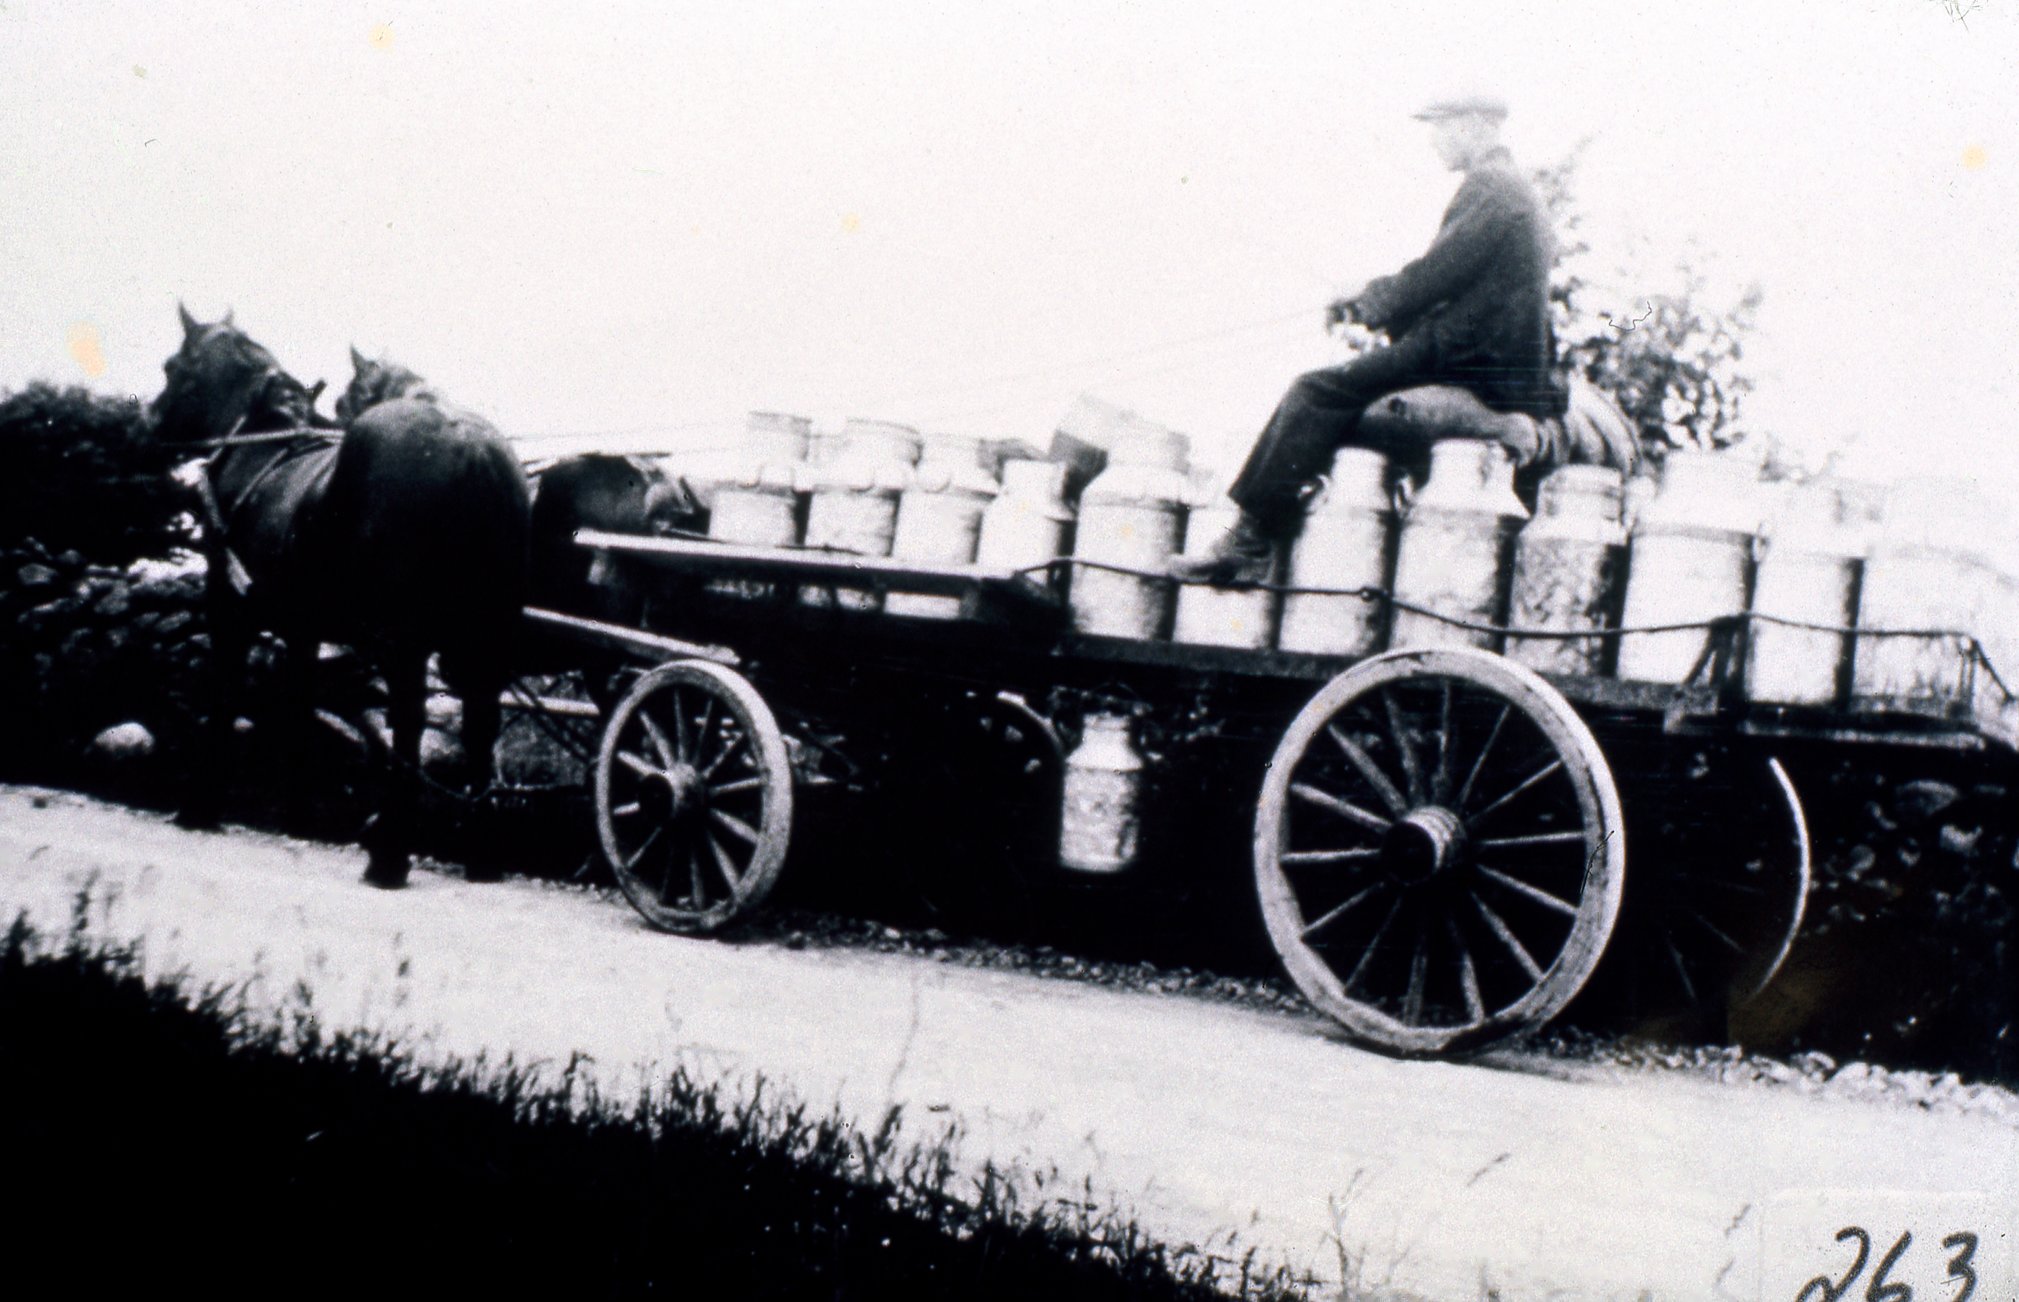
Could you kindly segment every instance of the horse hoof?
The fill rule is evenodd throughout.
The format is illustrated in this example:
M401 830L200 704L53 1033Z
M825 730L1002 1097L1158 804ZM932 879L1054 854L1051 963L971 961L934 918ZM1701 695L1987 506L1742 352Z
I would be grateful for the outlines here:
M382 890L394 890L404 888L407 884L409 865L403 856L382 858L375 855L370 859L362 880L366 884Z

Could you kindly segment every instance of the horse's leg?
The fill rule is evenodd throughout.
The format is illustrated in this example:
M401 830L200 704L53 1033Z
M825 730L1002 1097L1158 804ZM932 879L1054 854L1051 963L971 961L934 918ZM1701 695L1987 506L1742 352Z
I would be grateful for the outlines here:
M198 726L194 762L189 765L184 779L184 795L175 822L186 828L210 829L219 826L225 788L231 775L232 739L243 685L251 632L239 597L231 589L222 559L212 555L206 580L205 614L209 637L207 713Z
M421 742L425 721L427 657L425 651L403 648L383 657L381 664L388 690L388 721L392 737L392 758L378 819L368 840L369 861L364 881L386 889L404 887L409 873L418 804Z
M465 656L443 656L443 675L462 702L461 742L464 755L464 783L471 802L462 816L462 851L467 879L474 881L496 881L501 874L482 798L492 779L495 748L502 722L500 695L507 680L507 672L495 656L481 653Z

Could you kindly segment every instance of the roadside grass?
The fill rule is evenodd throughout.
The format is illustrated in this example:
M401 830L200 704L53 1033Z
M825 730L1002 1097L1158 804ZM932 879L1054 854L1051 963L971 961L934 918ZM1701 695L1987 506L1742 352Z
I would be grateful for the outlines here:
M241 992L145 977L139 952L86 936L84 895L67 939L48 941L18 917L0 945L0 1166L18 1201L8 1218L11 1270L66 1281L68 1293L185 1284L215 1296L374 1294L436 1297L557 1295L570 1297L1291 1299L1312 1296L1315 1287L1230 1246L1164 1245L1081 1189L989 1165L977 1179L956 1168L954 1131L914 1144L894 1108L871 1133L757 1087L739 1097L677 1071L649 1098L623 1103L600 1096L577 1060L559 1071L482 1061L424 1065L395 1039L321 1030L304 989L278 1022L249 1015Z

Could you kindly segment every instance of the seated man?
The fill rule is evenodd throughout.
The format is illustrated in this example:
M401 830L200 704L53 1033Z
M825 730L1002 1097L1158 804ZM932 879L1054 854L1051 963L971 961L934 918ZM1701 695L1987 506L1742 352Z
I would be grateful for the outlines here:
M1328 310L1328 325L1347 319L1387 332L1391 341L1343 365L1308 372L1293 383L1261 435L1229 494L1242 510L1239 521L1209 555L1174 565L1174 576L1233 585L1266 580L1276 544L1298 528L1300 491L1328 468L1335 450L1350 443L1398 456L1421 451L1419 424L1360 419L1371 402L1398 391L1432 385L1461 387L1496 412L1523 414L1540 419L1563 415L1565 392L1553 379L1554 345L1546 297L1555 244L1541 200L1498 139L1506 105L1486 96L1435 103L1415 116L1432 124L1434 147L1446 167L1466 174L1428 251L1394 275L1378 278ZM1517 419L1499 424L1496 432L1523 465L1536 458L1535 422Z

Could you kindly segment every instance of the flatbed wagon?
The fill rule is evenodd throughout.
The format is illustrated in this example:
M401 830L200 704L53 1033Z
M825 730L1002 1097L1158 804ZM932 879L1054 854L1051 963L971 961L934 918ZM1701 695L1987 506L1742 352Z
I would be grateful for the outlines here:
M1069 558L1031 567L903 561L816 548L739 546L709 539L583 530L575 541L595 554L593 610L528 612L545 632L601 656L618 684L595 705L549 706L598 717L592 784L600 847L625 895L655 927L710 932L758 910L789 865L808 788L861 781L917 784L987 845L1025 871L1151 879L1176 863L1239 876L1244 856L1268 939L1300 992L1358 1042L1398 1054L1462 1054L1542 1026L1606 966L1705 1006L1742 1002L1772 981L1802 924L1811 866L1807 816L1785 760L1805 750L1857 747L2011 755L2010 699L1972 638L1941 630L1899 633L1954 652L1955 690L1936 700L1769 706L1748 699L1746 639L1771 618L1746 614L1703 622L1703 652L1683 683L1533 670L1492 648L1439 644L1345 657L1103 636L1076 631L1063 593L1089 565ZM941 599L931 616L898 613L897 594ZM1392 591L1328 592L1396 609ZM1484 629L1504 648L1525 631Z

